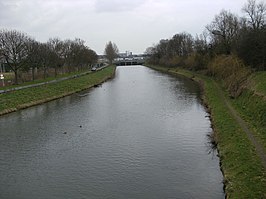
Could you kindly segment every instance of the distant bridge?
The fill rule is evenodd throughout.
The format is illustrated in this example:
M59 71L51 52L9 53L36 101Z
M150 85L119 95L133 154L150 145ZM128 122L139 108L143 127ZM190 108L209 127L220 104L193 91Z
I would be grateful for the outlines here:
M118 66L122 66L135 65L141 65L145 63L145 59L142 57L135 57L131 58L117 58L113 63Z

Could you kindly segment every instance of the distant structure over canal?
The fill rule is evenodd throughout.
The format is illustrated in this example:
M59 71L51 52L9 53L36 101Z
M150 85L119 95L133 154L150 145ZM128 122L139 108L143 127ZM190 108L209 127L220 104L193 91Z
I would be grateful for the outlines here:
M127 51L123 53L119 53L118 57L114 60L113 64L117 65L118 66L138 65L140 65L144 64L146 59L147 59L148 55L144 54L133 54L132 52L128 51ZM99 55L99 62L103 63L107 61L103 55Z

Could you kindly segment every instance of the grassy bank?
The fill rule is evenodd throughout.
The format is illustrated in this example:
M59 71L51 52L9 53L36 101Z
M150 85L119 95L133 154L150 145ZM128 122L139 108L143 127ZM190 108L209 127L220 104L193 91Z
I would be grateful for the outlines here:
M113 76L115 70L115 66L111 66L99 71L91 73L87 75L79 77L80 78L71 79L56 83L20 90L0 95L0 115L15 111L19 109L27 108L28 107L39 104L59 98L63 97L82 90L87 89L95 85L99 84L109 78Z
M265 96L266 96L266 71L262 72L257 72L252 75L249 80L249 84L248 88L255 91L257 93L259 93Z
M84 70L82 71L77 71L63 74L59 74L55 77L51 76L44 79L37 79L33 81L24 82L19 84L20 85L7 85L4 87L0 87L0 89L4 89L2 90L14 88L20 86L25 86L35 84L46 82L59 79L61 78L70 77L75 75L79 75L83 73L89 73L92 71ZM14 80L14 74L12 73L6 73L5 75L4 73L5 79L6 80Z
M245 120L246 120L255 133L255 136L259 139L261 143L264 147L265 152L266 150L266 72L257 72L259 73L255 73L249 78L249 82L246 89L244 89L243 93L236 99L231 99L231 101L234 106Z
M221 169L224 175L225 192L226 192L228 198L266 198L266 173L261 161L256 152L254 147L249 140L245 132L241 128L232 115L225 104L224 100L221 97L221 92L224 96L228 96L216 82L210 78L205 76L193 73L189 71L173 68L151 67L157 70L174 74L180 74L193 79L199 82L201 82L204 88L204 100L207 104L211 114L212 122L215 133L215 136L220 157Z

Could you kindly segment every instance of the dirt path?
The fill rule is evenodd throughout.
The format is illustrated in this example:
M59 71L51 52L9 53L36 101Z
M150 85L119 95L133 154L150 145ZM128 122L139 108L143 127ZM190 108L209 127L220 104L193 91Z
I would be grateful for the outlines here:
M266 154L263 146L258 141L254 134L248 127L248 126L244 120L239 116L238 112L234 109L230 103L226 98L223 93L221 89L217 84L215 81L215 86L216 86L219 93L219 95L230 112L233 117L237 122L240 126L241 128L246 134L251 143L253 144L257 153L260 158L263 165L266 171Z

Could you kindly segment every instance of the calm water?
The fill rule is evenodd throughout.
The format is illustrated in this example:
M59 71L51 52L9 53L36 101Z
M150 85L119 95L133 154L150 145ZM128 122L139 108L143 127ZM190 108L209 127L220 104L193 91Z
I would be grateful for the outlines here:
M64 199L99 198L117 199L142 198L147 199L185 198L209 199L224 198L222 179L222 175L219 169L219 161L215 153L209 154L207 134L211 133L210 121L206 112L199 99L199 89L195 83L187 79L168 76L141 66L128 67L118 67L115 78L99 87L88 91L38 106L0 117L0 199L32 199L51 199L55 198Z

